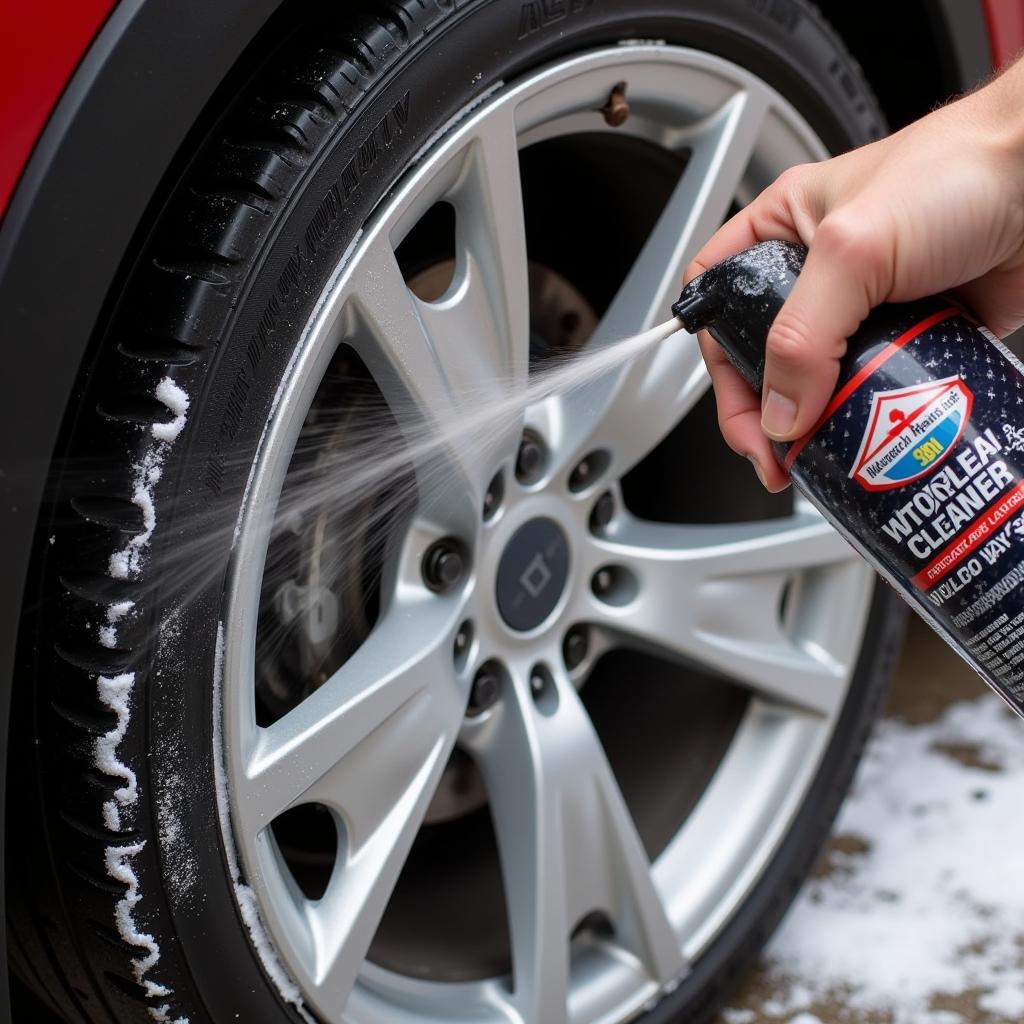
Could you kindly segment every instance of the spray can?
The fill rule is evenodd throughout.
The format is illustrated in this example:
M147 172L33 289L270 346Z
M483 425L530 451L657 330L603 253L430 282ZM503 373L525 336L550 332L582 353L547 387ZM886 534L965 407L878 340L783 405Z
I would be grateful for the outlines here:
M1016 713L1024 717L1024 366L987 330L949 300L939 297L878 307L849 340L835 392L815 427L795 443L775 443L775 453L796 487ZM761 392L767 333L802 268L807 249L789 242L767 242L722 261L686 286L672 310L690 333L706 327L753 389Z

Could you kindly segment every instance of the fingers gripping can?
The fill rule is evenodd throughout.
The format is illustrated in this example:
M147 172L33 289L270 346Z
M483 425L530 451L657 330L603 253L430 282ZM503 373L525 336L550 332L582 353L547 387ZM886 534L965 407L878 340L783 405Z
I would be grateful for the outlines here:
M879 306L849 340L835 392L815 427L797 442L774 445L776 455L794 483L849 542L1020 716L1024 717L1024 366L986 329L947 299ZM761 391L767 333L802 268L807 249L789 242L767 242L721 262L688 284L673 310L689 332L707 328L751 386Z

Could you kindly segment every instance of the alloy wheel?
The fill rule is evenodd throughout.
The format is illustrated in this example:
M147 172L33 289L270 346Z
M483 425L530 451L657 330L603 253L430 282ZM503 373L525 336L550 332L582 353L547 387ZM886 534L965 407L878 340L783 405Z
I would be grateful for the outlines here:
M825 522L799 500L785 519L708 525L651 523L628 512L620 482L700 400L708 383L694 338L678 338L579 387L519 408L530 384L530 278L518 154L551 139L596 132L626 133L686 158L685 169L631 269L586 344L589 351L665 319L687 259L759 178L826 153L793 106L750 73L724 60L677 47L632 43L568 59L491 92L429 145L354 243L307 326L253 471L237 535L225 622L216 732L222 760L222 825L247 883L238 887L248 924L269 936L260 954L316 1014L367 1024L386 1020L617 1021L627 1019L676 985L750 890L800 805L845 699L866 622L873 577ZM289 468L323 380L341 349L352 352L385 399L401 443L378 458L413 481L415 496L383 540L374 623L322 680L269 716L258 713L259 639L268 555L288 504ZM597 661L616 648L639 649L710 670L751 693L741 721L704 794L652 863L579 693ZM511 975L442 982L407 975L366 958L402 868L454 753L469 756L483 781L501 862L508 915ZM440 202L455 210L455 258L451 282L430 302L413 292L396 252L413 227ZM337 833L323 892L312 897L297 883L272 825L306 804L323 809ZM625 124L608 123L601 109L623 81L631 110ZM596 914L609 925L571 939ZM320 623L340 621L306 596ZM458 554L458 566L439 564L437 551ZM524 470L524 439L538 446Z

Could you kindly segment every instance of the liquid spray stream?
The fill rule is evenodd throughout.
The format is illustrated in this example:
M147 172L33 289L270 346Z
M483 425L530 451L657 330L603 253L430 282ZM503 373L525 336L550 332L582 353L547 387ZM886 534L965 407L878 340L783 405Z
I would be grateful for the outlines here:
M351 651L366 634L372 617L373 586L366 583L409 518L460 484L457 468L488 450L495 438L521 433L527 411L548 401L582 393L644 356L681 329L676 317L633 337L565 355L550 356L516 380L491 380L480 392L446 386L445 394L386 399L354 353L336 359L321 390L323 397L301 429L272 518L263 588L274 614L261 614L261 646L273 656L304 618L307 626L327 609L335 631L352 635L340 645ZM224 555L238 539L237 497L227 497L220 508L185 494L178 498L179 508L162 501L158 513L188 524L188 529L161 549L159 574L147 574L146 562L154 554L144 549L127 570L136 583L136 605L145 606L150 589L160 588L159 607L179 607L197 597L223 569ZM237 457L244 472L253 452L239 451ZM305 665L306 673L314 681L322 666Z

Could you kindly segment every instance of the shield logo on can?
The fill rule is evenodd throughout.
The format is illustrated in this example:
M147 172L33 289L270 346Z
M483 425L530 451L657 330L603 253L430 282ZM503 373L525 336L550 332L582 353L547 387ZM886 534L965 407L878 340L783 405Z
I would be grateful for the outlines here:
M867 426L849 476L867 490L878 491L904 486L934 470L952 451L968 425L974 395L957 375L904 388L875 392L872 397Z

